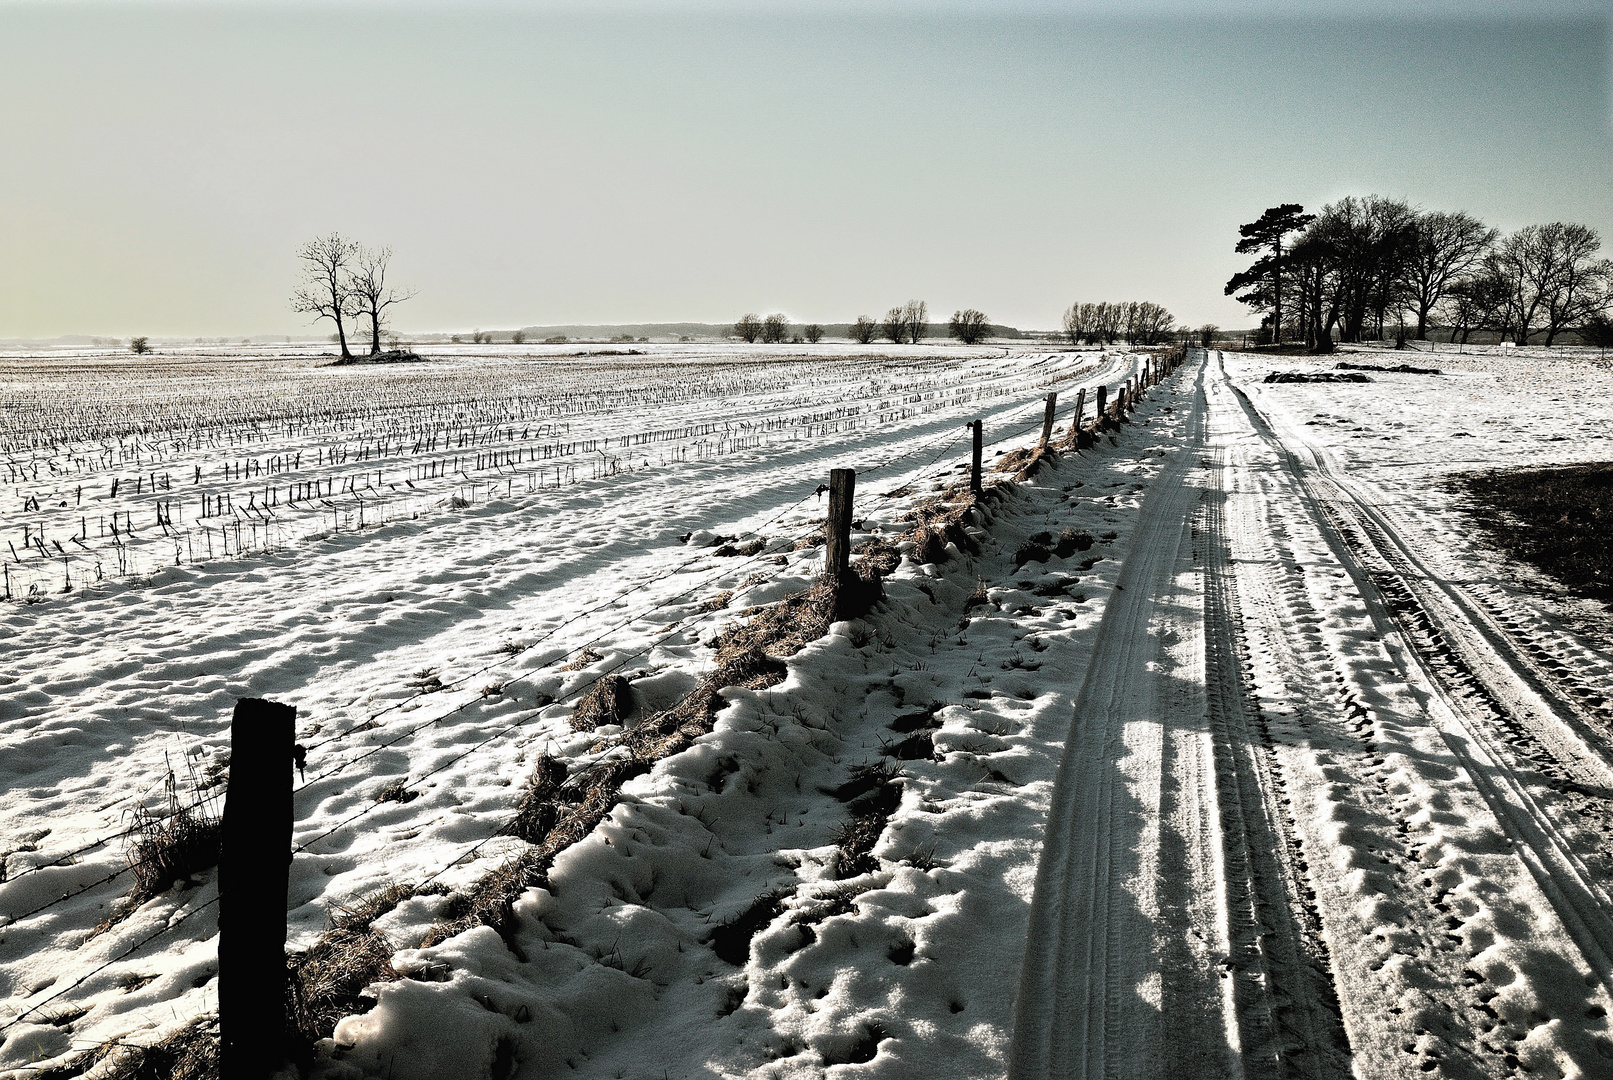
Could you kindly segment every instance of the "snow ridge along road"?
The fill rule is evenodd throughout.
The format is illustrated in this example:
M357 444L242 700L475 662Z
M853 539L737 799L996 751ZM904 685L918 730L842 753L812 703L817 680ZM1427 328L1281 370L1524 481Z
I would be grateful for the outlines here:
M1608 758L1603 655L1464 566L1438 564L1439 535L1416 535L1370 488L1305 440L1278 390L1231 375L1221 353L1195 354L1188 445L1153 483L1078 695L1039 866L1016 1018L1012 1077L1331 1076L1606 1076L1613 1065L1607 1022L1612 925L1607 894Z

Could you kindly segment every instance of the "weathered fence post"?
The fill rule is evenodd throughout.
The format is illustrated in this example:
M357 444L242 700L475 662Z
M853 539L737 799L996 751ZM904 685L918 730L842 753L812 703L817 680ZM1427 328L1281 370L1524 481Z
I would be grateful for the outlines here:
M219 865L219 1003L222 1080L259 1080L280 1069L285 1057L286 912L293 815L292 788L295 707L265 700L238 699L232 719L229 777L222 820L222 844Z
M982 491L981 476L983 441L982 421L977 419L971 423L972 433L972 454L970 476L970 490L972 494L978 494Z
M1079 446L1080 433L1086 390L1083 386L1078 390L1070 425L1070 431L1064 445L1069 448L1075 448Z
M1057 399L1057 391L1047 393L1042 431L1039 446L1045 448L1049 442L1052 432Z
M849 565L849 538L854 497L855 471L851 469L832 469L830 476L828 514L826 523L825 574L830 582L837 585L843 580Z
M1097 387L1096 404L1096 410L1097 418L1100 422L1104 419L1106 414L1107 394L1107 385L1100 385Z

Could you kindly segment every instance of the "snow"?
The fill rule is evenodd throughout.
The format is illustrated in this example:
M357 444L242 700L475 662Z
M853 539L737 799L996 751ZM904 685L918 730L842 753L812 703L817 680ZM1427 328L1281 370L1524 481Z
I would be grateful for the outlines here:
M804 648L770 690L729 689L712 733L623 786L619 805L518 902L512 941L485 927L417 948L451 900L421 894L378 919L402 978L373 986L374 1008L341 1021L315 1069L321 1076L917 1076L1080 1075L1257 1074L1286 1047L1318 1075L1510 1075L1514 1060L1545 1076L1599 1076L1607 1069L1606 810L1568 785L1613 791L1605 736L1507 643L1543 642L1599 686L1613 670L1589 610L1503 563L1455 512L1454 471L1605 458L1608 370L1583 357L1474 352L1430 357L1448 376L1371 374L1371 384L1263 384L1264 358L1199 352L1115 434L1011 487L968 526L981 552L896 569L880 607ZM958 476L968 418L986 418L987 457L1034 441L1044 392L1059 390L1061 426L1078 387L1124 382L1134 354L909 345L850 361L828 346L778 350L643 345L644 357L558 357L554 348L376 369L322 369L311 357L195 350L150 364L87 354L66 363L0 356L9 416L200 420L183 438L148 430L138 451L187 498L363 475L350 498L275 503L268 546L175 564L146 489L105 497L96 514L134 513L133 574L104 574L117 551L63 499L81 483L102 494L135 463L12 447L0 533L83 538L97 553L68 557L75 590L7 606L0 674L0 851L10 850L0 891L0 1075L18 1075L109 1039L151 1041L217 1006L215 877L203 872L95 934L128 886L120 840L70 853L122 830L134 805L162 805L168 774L189 795L226 747L232 701L248 694L294 703L310 762L298 789L288 920L291 948L311 945L336 909L399 880L464 888L523 846L499 833L539 754L581 770L610 756L613 728L572 732L575 698L607 671L629 678L638 719L681 698L713 664L709 641L744 610L810 584L823 548L795 545L822 521L816 489L833 466L858 468L855 540L898 533L911 503ZM849 813L836 794L855 767L896 760L903 778L870 872L838 881L835 840ZM487 441L351 461L366 437L456 423ZM736 964L716 955L712 934L768 895L778 904ZM1091 549L1016 566L1014 554L1034 533L1088 529ZM1439 622L1457 660L1439 659L1403 619L1410 604ZM283 426L244 446L232 394L247 412L281 408ZM235 481L221 467L300 451L304 466ZM11 565L44 581L63 560L33 553ZM539 456L477 469L464 456L522 449ZM1485 692L1451 692L1458 661ZM462 474L437 475L429 463L459 456ZM376 802L398 780L418 798ZM519 440L496 431L565 423ZM344 444L349 462L306 468ZM562 670L587 645L600 659Z

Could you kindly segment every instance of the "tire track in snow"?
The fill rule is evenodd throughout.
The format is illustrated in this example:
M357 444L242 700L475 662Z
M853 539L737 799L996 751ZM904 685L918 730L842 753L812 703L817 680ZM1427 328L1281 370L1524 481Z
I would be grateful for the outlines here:
M1229 978L1218 970L1227 954L1213 755L1201 677L1203 641L1188 527L1200 496L1195 456L1180 452L1153 481L1080 689L1053 799L1036 884L1016 1015L1011 1078L1191 1075L1240 1075ZM1205 408L1202 365L1190 408L1189 443L1202 439Z
M1283 808L1292 803L1273 750L1273 736L1255 697L1238 582L1230 565L1232 554L1226 519L1225 453L1215 448L1201 518L1203 537L1199 546L1205 569L1206 681L1222 791L1221 816L1228 871L1227 887L1234 987L1246 1076L1323 1078L1349 1075L1348 1048L1313 892L1305 876L1306 865L1290 814Z
M1289 448L1245 394L1237 393L1262 436L1276 445L1286 468L1335 537L1337 546L1385 628L1399 630L1407 644L1401 667L1422 692L1448 746L1468 772L1531 873L1604 986L1613 992L1613 902L1596 880L1541 797L1540 783L1531 779L1506 749L1509 744L1583 785L1608 790L1608 765L1576 737L1569 723L1541 701L1528 702L1526 680L1513 669L1503 651L1477 652L1494 643L1453 595L1456 587L1433 576L1384 515L1356 494L1308 444L1302 444L1310 463ZM1608 813L1604 799L1591 802L1592 812Z

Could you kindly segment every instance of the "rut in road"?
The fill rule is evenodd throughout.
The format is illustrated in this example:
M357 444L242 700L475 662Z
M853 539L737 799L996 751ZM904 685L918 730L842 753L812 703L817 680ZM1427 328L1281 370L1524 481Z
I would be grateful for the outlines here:
M1218 500L1204 498L1218 466L1196 450L1181 452L1154 481L1077 700L1040 864L1017 1014L1012 1077L1184 1076L1326 1077L1347 1075L1341 1028L1328 984L1326 962L1279 806L1281 794L1259 737L1242 671L1235 591L1226 569ZM1191 390L1190 445L1203 447L1209 428L1203 363ZM1194 520L1204 521L1207 566L1196 566Z
M1462 763L1603 986L1613 990L1613 901L1585 861L1605 859L1600 842L1612 817L1607 804L1609 765L1585 738L1578 704L1566 698L1533 693L1544 681L1531 677L1522 653L1497 633L1460 587L1433 574L1383 513L1359 496L1319 453L1304 445L1304 456L1289 449L1244 394L1239 400L1264 438L1280 448L1285 464L1320 519L1325 520L1381 624L1399 630L1411 648L1402 664L1413 683L1420 683L1427 706L1454 756ZM1602 818L1604 829L1585 840L1579 817Z
M1189 443L1155 480L1080 689L1045 835L1017 1010L1011 1074L1016 1077L1502 1077L1527 1068L1544 1075L1605 1075L1613 1044L1607 1036L1609 920L1592 845L1606 834L1606 758L1591 722L1599 680L1521 664L1536 651L1498 635L1526 621L1483 616L1475 591L1453 596L1376 508L1292 450L1210 353L1176 374L1179 389L1194 373Z

